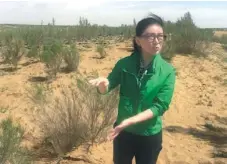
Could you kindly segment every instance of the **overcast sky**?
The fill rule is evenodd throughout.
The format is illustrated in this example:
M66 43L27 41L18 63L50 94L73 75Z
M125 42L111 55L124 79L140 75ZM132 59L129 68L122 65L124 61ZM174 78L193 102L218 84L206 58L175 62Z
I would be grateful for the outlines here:
M180 1L182 2L160 1L140 1L136 0L132 1L126 0L29 0L25 1L13 0L15 1L0 0L0 23L24 24L41 24L42 19L45 25L50 22L54 16L57 25L67 25L78 24L79 16L85 17L92 23L116 26L123 24L132 24L134 17L137 21L150 12L152 12L161 16L166 20L176 21L180 17L186 12L190 12L197 26L202 27L227 27L227 2L197 2L193 1L189 2Z

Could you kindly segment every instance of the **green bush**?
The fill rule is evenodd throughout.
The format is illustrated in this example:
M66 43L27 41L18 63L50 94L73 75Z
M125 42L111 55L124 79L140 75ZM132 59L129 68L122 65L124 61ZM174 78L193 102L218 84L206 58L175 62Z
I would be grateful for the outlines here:
M161 53L163 58L170 62L175 55L176 47L175 43L171 40L172 38L171 34L169 34L168 36L167 34L167 39L164 43L162 51L162 53Z
M186 13L183 17L176 22L176 27L177 33L176 31L174 39L176 46L176 53L189 54L194 54L192 53L197 52L201 51L201 46L202 42L207 40L209 39L205 38L204 32L203 32L198 28L196 26L193 21L190 13Z
M227 44L224 44L222 45L223 49L227 51Z
M12 35L7 35L9 36L5 36L4 40L2 41L3 47L3 51L2 53L3 59L5 63L13 65L16 70L18 63L23 55L24 55L25 51L24 43L23 40L18 39L13 37Z
M102 59L106 57L107 55L105 48L105 46L104 45L99 43L96 50L99 54L100 55L100 59Z
M165 23L164 30L166 35L166 39L163 46L162 53L161 53L164 59L168 60L166 61L171 61L171 59L175 56L176 46L174 41L173 40L173 35L174 35L176 26L175 23L174 23L170 21L164 21Z
M67 66L63 69L67 72L69 72L76 71L78 68L80 59L78 50L76 48L75 44L73 44L73 43L68 46L64 46L62 42L59 40L51 38L49 38L44 41L43 50L43 51L41 54L41 61L45 63L47 68L47 72L51 78L54 78L61 69L62 62L65 61L66 65Z
M61 42L60 41L53 38L47 38L44 43L43 48L43 52L41 54L41 61L44 62L47 68L47 71L46 71L51 78L55 78L57 74L60 70L60 66L62 62L62 52L63 46Z
M213 37L213 41L219 43L223 44L227 44L227 34L225 34L221 36L220 37L216 36Z
M28 50L29 50L27 54L28 57L35 57L39 58L41 51L41 47L43 43L44 35L43 27L41 25L40 29L39 27L32 26L30 27L24 28L20 28L19 27L18 32L20 32L22 37L25 42L25 44Z
M222 36L214 36L213 39L214 42L221 43L222 44L222 48L227 51L227 34L223 34Z
M23 131L21 127L13 125L13 123L11 119L9 119L2 121L0 124L0 131L1 129L0 136L0 163L3 164L9 163L12 164L30 164L31 162L31 157L27 150L23 149L20 145L23 135Z
M196 26L189 12L188 12L184 14L184 16L177 20L176 24L169 21L168 20L165 24L165 32L167 33L170 38L168 39L167 37L166 45L163 50L165 55L163 56L167 58L167 59L171 59L174 55L175 53L184 54L197 54L195 55L205 54L204 50L209 46L210 41L212 41L213 33L213 31L208 29L201 29Z
M77 70L79 65L80 59L79 53L75 45L76 44L72 44L68 47L69 46L64 47L63 52L63 56L64 60L67 65L65 69L66 72L70 72L75 71Z

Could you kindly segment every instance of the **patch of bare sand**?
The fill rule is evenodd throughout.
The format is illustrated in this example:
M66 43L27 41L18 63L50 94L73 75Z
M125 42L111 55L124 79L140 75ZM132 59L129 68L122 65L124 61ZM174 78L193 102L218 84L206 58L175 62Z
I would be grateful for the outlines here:
M227 31L215 31L214 35L215 33L215 36L221 37L223 35L227 35Z

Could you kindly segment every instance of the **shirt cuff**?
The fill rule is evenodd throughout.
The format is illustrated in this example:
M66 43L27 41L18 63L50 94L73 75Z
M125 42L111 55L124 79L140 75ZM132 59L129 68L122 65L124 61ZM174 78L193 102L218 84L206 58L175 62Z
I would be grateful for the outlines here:
M156 106L152 106L150 109L153 113L153 117L155 117L159 116L159 110Z

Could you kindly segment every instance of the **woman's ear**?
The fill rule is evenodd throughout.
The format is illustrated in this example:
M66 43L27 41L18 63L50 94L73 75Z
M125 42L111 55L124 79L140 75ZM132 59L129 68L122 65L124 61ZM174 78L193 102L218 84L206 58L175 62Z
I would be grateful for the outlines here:
M140 39L137 37L135 37L135 41L138 46L141 47Z

